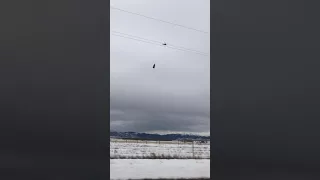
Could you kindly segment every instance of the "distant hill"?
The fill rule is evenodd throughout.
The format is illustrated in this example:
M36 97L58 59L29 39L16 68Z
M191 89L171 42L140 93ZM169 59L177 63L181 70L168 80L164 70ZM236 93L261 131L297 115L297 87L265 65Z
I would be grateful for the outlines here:
M164 141L179 140L185 139L200 140L205 140L209 141L210 140L210 136L203 136L188 134L167 134L163 135L157 134L139 133L135 132L117 132L114 131L110 132L110 137L113 138L132 139L136 139L155 140L160 140Z

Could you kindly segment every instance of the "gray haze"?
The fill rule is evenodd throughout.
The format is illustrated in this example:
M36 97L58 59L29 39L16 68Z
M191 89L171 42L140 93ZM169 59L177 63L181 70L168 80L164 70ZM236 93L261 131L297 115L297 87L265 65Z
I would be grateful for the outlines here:
M209 134L210 122L210 34L199 32L122 12L111 8L110 26L111 30L110 41L110 120L110 130L123 131L154 132L160 133L179 132ZM210 0L111 0L111 6L134 12L208 32L210 31ZM165 42L169 45L179 46L203 52L209 56L203 56L198 54L176 50L112 35L112 30L157 41ZM151 68L155 62L156 68Z

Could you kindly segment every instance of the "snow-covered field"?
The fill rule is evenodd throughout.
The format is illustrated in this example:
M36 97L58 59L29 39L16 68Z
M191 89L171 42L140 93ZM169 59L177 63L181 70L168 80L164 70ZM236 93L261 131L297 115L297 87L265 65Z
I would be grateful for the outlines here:
M110 179L141 179L148 178L152 179L163 178L169 179L184 178L192 179L201 178L210 178L210 159L170 159L172 160L164 159L110 159Z
M128 141L120 140L114 141L113 139L110 143L110 158L113 159L210 159L210 144L197 144L176 142L172 141L173 142L143 141Z

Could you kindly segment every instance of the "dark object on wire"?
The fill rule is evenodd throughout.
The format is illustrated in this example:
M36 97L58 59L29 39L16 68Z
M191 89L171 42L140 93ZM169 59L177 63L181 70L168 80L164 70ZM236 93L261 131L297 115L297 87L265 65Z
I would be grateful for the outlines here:
M155 68L155 64L154 63L153 68Z
M163 45L168 45L165 43L163 43Z

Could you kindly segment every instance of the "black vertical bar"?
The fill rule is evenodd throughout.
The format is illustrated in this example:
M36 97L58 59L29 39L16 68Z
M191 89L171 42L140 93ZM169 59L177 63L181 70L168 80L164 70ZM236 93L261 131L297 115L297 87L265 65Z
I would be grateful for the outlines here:
M6 177L1 179L11 179L15 177L19 179L109 179L108 145L109 141L108 133L109 129L109 15L109 1L95 0L91 1L77 0L60 0L38 1L13 0L0 2L0 21L1 25L0 44L0 69L0 117L1 121L0 130L0 168L6 173Z

